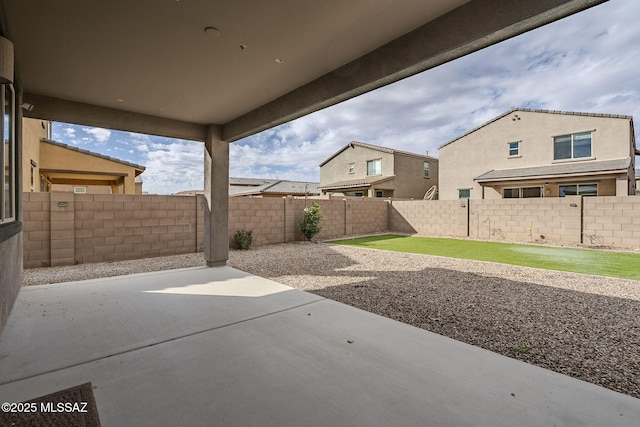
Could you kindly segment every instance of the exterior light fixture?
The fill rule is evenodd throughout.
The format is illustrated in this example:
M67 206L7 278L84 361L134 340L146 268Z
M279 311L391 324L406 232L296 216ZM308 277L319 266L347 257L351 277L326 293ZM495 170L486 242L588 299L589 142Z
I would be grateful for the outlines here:
M9 40L3 37L0 37L0 84L12 84L14 76L14 52L13 43Z
M284 60L277 58L275 60L276 63L280 64L284 63Z

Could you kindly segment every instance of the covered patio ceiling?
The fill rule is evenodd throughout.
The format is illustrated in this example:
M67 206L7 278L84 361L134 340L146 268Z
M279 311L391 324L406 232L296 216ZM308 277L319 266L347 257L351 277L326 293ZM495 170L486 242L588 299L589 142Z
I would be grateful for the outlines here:
M525 2L506 0L416 0L399 2L383 0L282 0L277 2L193 0L112 0L104 2L30 0L20 1L0 0L0 15L5 36L14 42L16 70L24 101L34 106L24 116L204 141L208 125L219 125L223 140L231 142L425 70L600 3L605 0L533 0Z

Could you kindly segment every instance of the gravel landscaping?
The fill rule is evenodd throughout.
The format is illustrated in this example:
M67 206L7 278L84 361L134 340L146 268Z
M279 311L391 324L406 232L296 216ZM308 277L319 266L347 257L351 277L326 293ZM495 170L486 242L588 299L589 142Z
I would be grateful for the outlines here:
M390 252L321 243L296 242L262 247L245 251L231 251L229 264L235 268L468 343L640 398L640 281L634 281L432 256ZM204 265L201 253L141 260L25 270L24 285L32 285Z

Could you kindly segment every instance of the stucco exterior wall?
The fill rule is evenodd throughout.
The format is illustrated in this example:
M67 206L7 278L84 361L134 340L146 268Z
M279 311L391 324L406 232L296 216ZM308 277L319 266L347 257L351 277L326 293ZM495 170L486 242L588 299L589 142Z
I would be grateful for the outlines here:
M23 119L23 158L23 168L22 177L23 189L26 193L31 191L31 161L35 161L36 165L34 172L34 186L33 191L40 192L40 176L39 171L41 163L40 158L40 138L47 137L47 122L41 120L29 119Z
M20 232L5 240L0 241L0 333L3 329L12 307L17 297L22 283L23 245L23 233Z
M358 145L353 145L345 149L320 167L321 186L336 182L367 178L367 162L372 160L381 159L381 176L395 176L395 178L371 185L364 192L364 196L374 197L376 190L383 190L383 197L406 198L422 199L430 187L438 184L438 160L434 158L414 156L396 152L394 154ZM424 161L428 161L430 165L430 174L429 178L424 178ZM349 173L349 163L354 163L354 173ZM350 189L344 189L345 194Z
M440 181L440 199L458 199L458 189L471 188L471 199L482 199L482 187L473 180L488 171L560 164L559 160L554 162L553 137L579 132L592 131L592 155L595 160L609 160L625 158L631 156L630 123L628 119L521 111L517 110L439 149ZM520 142L520 156L509 157L509 142ZM485 191L485 199L502 198L501 194L487 187ZM579 178L580 183L586 181Z
M422 199L429 188L434 185L438 185L438 163L436 159L427 160L422 158L415 157L399 154L395 154L395 174L394 185L395 187L394 198L407 198ZM424 177L424 161L429 161L430 166L429 177Z
M341 152L335 157L320 167L320 186L334 182L365 178L367 177L367 161L381 159L381 169L382 175L393 175L394 169L394 158L393 154L387 153L356 145L354 145ZM349 163L355 163L355 168L353 173L349 173Z
M120 163L74 151L53 144L45 143L40 144L40 154L42 162L40 167L44 169L76 171L80 166L82 171L89 172L124 174L124 194L135 194L135 168Z

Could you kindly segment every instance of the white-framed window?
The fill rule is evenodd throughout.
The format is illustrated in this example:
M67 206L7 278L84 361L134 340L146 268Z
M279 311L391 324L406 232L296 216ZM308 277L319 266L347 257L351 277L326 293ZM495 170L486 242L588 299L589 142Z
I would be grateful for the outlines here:
M458 189L458 198L461 199L469 199L470 197L470 193L471 189L469 188L464 188L462 189Z
M563 185L559 186L559 197L572 196L570 195L593 196L598 196L598 185L595 183L587 183L585 184L577 184Z
M508 150L509 148L508 155L510 157L515 157L520 156L520 150L519 152L520 146L520 141L516 141L518 142L512 142L508 143Z
M364 196L364 192L362 191L353 191L352 192L348 192L347 191L346 196L358 197L360 197Z
M375 197L380 198L382 198L384 194L383 190L375 190Z
M0 105L2 109L3 118L0 131L2 135L2 149L0 153L0 168L3 172L0 175L0 217L0 224L15 221L16 206L15 208L16 196L15 142L15 93L12 85L0 85Z
M349 163L348 168L349 173L351 174L355 173L355 163Z
M430 166L429 162L425 161L423 165L424 173L424 178L429 178L430 174Z
M518 187L516 188L507 188L503 189L503 198L536 198L543 197L543 187Z
M367 161L367 174L368 176L377 175L381 175L381 159L377 159L373 160Z
M554 137L554 160L558 160L584 158L592 157L592 131L583 132L559 136Z
M85 187L79 187L77 186L73 188L73 192L76 194L86 194L87 190L87 188Z

